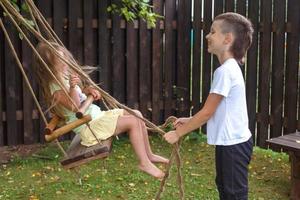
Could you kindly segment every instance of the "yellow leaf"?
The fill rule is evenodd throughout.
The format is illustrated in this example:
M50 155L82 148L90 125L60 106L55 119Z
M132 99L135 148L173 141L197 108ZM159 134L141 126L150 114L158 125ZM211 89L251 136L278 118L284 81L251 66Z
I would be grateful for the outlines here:
M129 183L129 186L134 187L136 185L133 183Z
M29 198L29 200L39 200L39 198L37 196L33 195L32 194Z

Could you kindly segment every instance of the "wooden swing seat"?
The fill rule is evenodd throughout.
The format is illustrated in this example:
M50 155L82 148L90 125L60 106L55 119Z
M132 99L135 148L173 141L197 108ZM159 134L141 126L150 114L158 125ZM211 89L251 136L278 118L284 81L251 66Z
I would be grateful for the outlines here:
M83 146L80 142L81 142L80 135L76 135L73 139L67 151L66 151L68 156L64 158L60 161L61 165L66 169L70 169L81 165L97 159L105 158L110 154L112 147L112 138L110 138L101 142L101 144L97 144L90 147Z
M62 166L66 169L70 169L79 166L88 162L94 160L107 157L111 151L112 147L112 137L97 144L89 147L83 146L81 143L81 139L79 134L76 134L68 148L66 152L67 154L60 162ZM70 123L63 126L57 128L57 126L61 121L58 116L54 115L46 127L44 132L45 136L45 140L48 142L52 141L63 135L71 132L75 128L92 120L90 115L83 115L86 108L93 102L93 99L90 95L87 100L82 104L79 110L76 114L78 119Z

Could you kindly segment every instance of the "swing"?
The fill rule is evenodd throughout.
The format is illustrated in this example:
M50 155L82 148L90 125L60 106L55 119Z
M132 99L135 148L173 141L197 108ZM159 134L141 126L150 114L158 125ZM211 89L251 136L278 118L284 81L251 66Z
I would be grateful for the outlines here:
M70 169L87 163L90 161L107 157L111 151L112 147L112 137L97 144L90 147L83 146L81 143L81 139L79 134L76 134L73 139L68 148L65 156L60 162L62 166L66 169ZM73 129L92 120L90 115L84 115L85 110L89 107L94 100L92 96L88 96L88 98L84 101L76 114L77 120L63 126L59 127L58 126L62 120L56 115L54 115L46 127L44 131L45 139L48 142L50 142L65 134L69 133Z
M10 48L16 60L17 64L21 71L23 77L31 93L41 117L46 125L45 132L44 130L46 142L55 140L57 144L65 155L65 157L60 163L67 169L75 168L74 171L76 172L76 167L95 159L107 157L111 149L111 137L108 141L103 141L98 144L91 147L83 147L80 143L80 136L76 135L71 143L66 153L56 138L67 133L84 123L88 124L92 117L83 114L86 108L91 104L90 99L87 99L78 110L76 116L78 119L73 122L61 127L56 128L60 120L57 116L53 116L49 124L47 121L31 86L27 76L19 59L4 25L0 17L0 25L8 42ZM55 41L63 46L63 44L34 4L33 0L25 0L26 3L29 9L31 18L35 24L35 28L25 20L23 16L12 6L8 0L1 0L0 5L5 12L8 18L17 29L19 33L29 45L35 54L39 56L34 47L20 26L24 28L33 35L40 41L44 42L53 48L51 44L47 41L50 40ZM75 71L86 79L89 84L95 88L101 93L104 105L109 109L106 103L108 103L110 108L120 108L125 110L146 123L148 130L164 135L165 133L162 129L146 119L139 116L131 109L120 103L99 87L81 70L79 65L74 61L70 62L66 60L58 53L56 54ZM177 180L179 188L179 195L180 199L184 199L183 179L181 172L181 167L182 165L179 152L180 141L173 146L169 164L168 164L166 169L165 176L161 182L160 187L156 195L155 199L158 200L164 190L167 179L170 174L170 170L173 162L176 161L177 167ZM48 36L48 40L43 37L39 28L38 23L42 25L47 36ZM49 72L58 83L59 85L59 82L54 75ZM48 66L44 63L45 70L48 70Z

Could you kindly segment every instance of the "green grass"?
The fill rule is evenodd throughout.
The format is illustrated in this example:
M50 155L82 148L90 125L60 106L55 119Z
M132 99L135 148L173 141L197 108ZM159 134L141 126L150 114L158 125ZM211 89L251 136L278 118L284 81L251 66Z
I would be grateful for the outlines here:
M137 161L127 138L123 138L116 142L115 140L112 154L105 160L94 161L78 169L83 184L79 185L76 173L62 169L58 162L61 157L59 150L55 145L51 144L40 150L37 154L47 156L53 158L53 160L45 160L33 157L22 159L17 157L9 164L0 166L0 199L14 199L35 200L39 199L72 200L88 199L109 200L118 200L127 199L146 200L153 199L159 187L160 182L149 176L139 171L136 166ZM283 153L276 153L269 150L263 150L255 147L249 175L250 183L249 199L266 200L279 200L288 199L288 195L290 186L290 170L288 156ZM206 144L204 136L197 140L191 140L192 136L190 139L183 142L181 150L181 155L183 163L183 167L185 194L186 199L194 200L197 199L201 200L218 199L218 195L214 181L215 174L214 159L214 147ZM178 190L176 180L176 167L173 166L170 179L168 181L164 192L162 196L162 200L169 200L178 199ZM171 151L171 146L167 144L159 138L155 136L151 136L152 147L154 152L168 157ZM164 168L161 164L157 166Z

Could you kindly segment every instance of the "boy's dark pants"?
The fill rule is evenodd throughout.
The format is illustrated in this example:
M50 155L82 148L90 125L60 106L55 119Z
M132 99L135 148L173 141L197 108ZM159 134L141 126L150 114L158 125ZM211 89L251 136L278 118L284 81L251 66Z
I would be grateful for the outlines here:
M253 146L252 137L248 141L239 144L227 146L217 145L215 150L216 168L216 182L219 193L220 200L248 200L248 166L250 162L252 153Z

